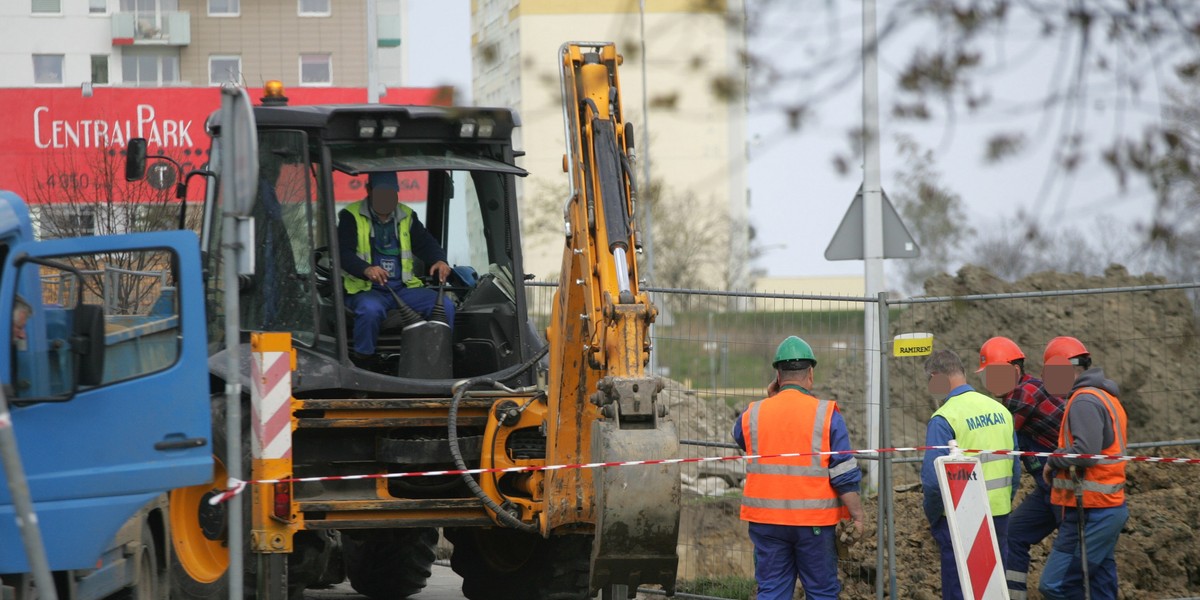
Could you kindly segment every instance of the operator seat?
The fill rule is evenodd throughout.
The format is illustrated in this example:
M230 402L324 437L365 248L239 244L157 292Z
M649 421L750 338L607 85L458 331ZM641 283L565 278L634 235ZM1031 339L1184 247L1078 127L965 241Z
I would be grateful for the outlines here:
M336 334L336 316L334 310L335 303L333 294L342 292L341 278L333 276L330 247L325 246L315 249L313 261L317 288L320 296L319 309L321 316L322 331L331 336ZM398 355L401 351L401 340L405 326L401 321L399 309L393 309L386 313L376 344L376 356ZM343 311L346 327L348 344L352 345L355 316L353 309L343 304ZM414 258L414 272L420 272L421 265L419 259Z

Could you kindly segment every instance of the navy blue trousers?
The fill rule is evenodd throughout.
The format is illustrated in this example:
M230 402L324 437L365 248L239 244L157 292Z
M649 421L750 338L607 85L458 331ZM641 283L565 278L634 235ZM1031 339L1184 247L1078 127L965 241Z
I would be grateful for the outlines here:
M960 600L964 597L954 557L951 538L946 517L942 516L931 527L931 533L939 547L941 568L942 596L944 600ZM1008 543L1007 536L1009 516L1005 515L1000 517L993 517L993 523L997 537L997 543L1002 561L1002 568L1006 556Z
M397 307L393 294L373 286L372 289L346 296L345 303L355 314L353 337L353 348L357 353L368 355L374 353L381 326L388 311ZM428 318L436 302L437 291L427 288L406 288L401 282L389 283L402 301L424 317ZM454 303L447 295L443 300L443 306L448 322L452 329L454 321Z
M1048 488L1043 486L1040 482L1009 515L1008 532L1008 546L1006 558L1006 577L1011 600L1025 600L1027 596L1027 578L1030 562L1030 547L1039 543L1058 529L1061 509L1053 506L1050 501ZM1039 471L1034 475L1040 479L1042 473Z
M1114 554L1117 541L1122 528L1128 518L1128 508L1124 505L1118 507L1085 509L1084 536L1088 558L1090 595L1093 600L1116 600L1118 591L1118 580ZM1079 522L1078 509L1067 506L1056 538L1039 582L1039 590L1047 600L1072 600L1084 598L1081 551L1079 543Z
M808 600L836 600L841 589L837 571L838 564L834 525L816 527L778 525L749 522L749 534L755 548L755 575L758 586L757 600L792 600L798 576Z

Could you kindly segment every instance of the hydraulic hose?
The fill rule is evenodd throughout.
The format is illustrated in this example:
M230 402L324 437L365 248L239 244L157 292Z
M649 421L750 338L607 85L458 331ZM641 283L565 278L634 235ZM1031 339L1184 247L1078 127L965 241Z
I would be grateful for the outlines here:
M464 470L468 468L462 456L457 433L457 417L460 401L467 391L473 388L485 385L503 389L504 385L489 377L481 376L460 381L454 386L455 390L449 410L448 437L450 451L457 469ZM534 532L538 531L536 524L524 523L497 504L486 494L470 474L465 473L460 476L466 485L481 502L496 514L498 519L505 525L521 531ZM549 346L547 345L513 372L512 376L519 375L536 365L548 352Z

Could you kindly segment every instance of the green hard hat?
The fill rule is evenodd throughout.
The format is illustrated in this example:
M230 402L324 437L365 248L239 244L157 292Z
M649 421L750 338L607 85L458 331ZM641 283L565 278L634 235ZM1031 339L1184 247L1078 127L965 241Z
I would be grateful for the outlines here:
M810 345L802 339L796 336L788 336L778 347L772 365L773 368L779 368L781 363L793 361L807 361L811 362L811 366L815 366L817 361Z

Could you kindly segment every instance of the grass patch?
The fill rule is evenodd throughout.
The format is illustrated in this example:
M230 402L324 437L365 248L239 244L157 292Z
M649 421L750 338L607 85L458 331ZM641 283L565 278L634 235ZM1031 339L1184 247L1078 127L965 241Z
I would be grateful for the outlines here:
M677 585L677 592L739 600L750 600L756 582L750 578L731 576L716 578L703 578L692 580L680 580Z
M827 311L762 312L717 312L699 311L677 312L672 315L670 326L656 325L654 332L658 365L669 369L669 378L688 383L695 389L763 388L773 374L770 365L779 342L788 335L802 336L813 348L819 362L817 384L838 365L862 360L863 318L862 310L831 310Z

